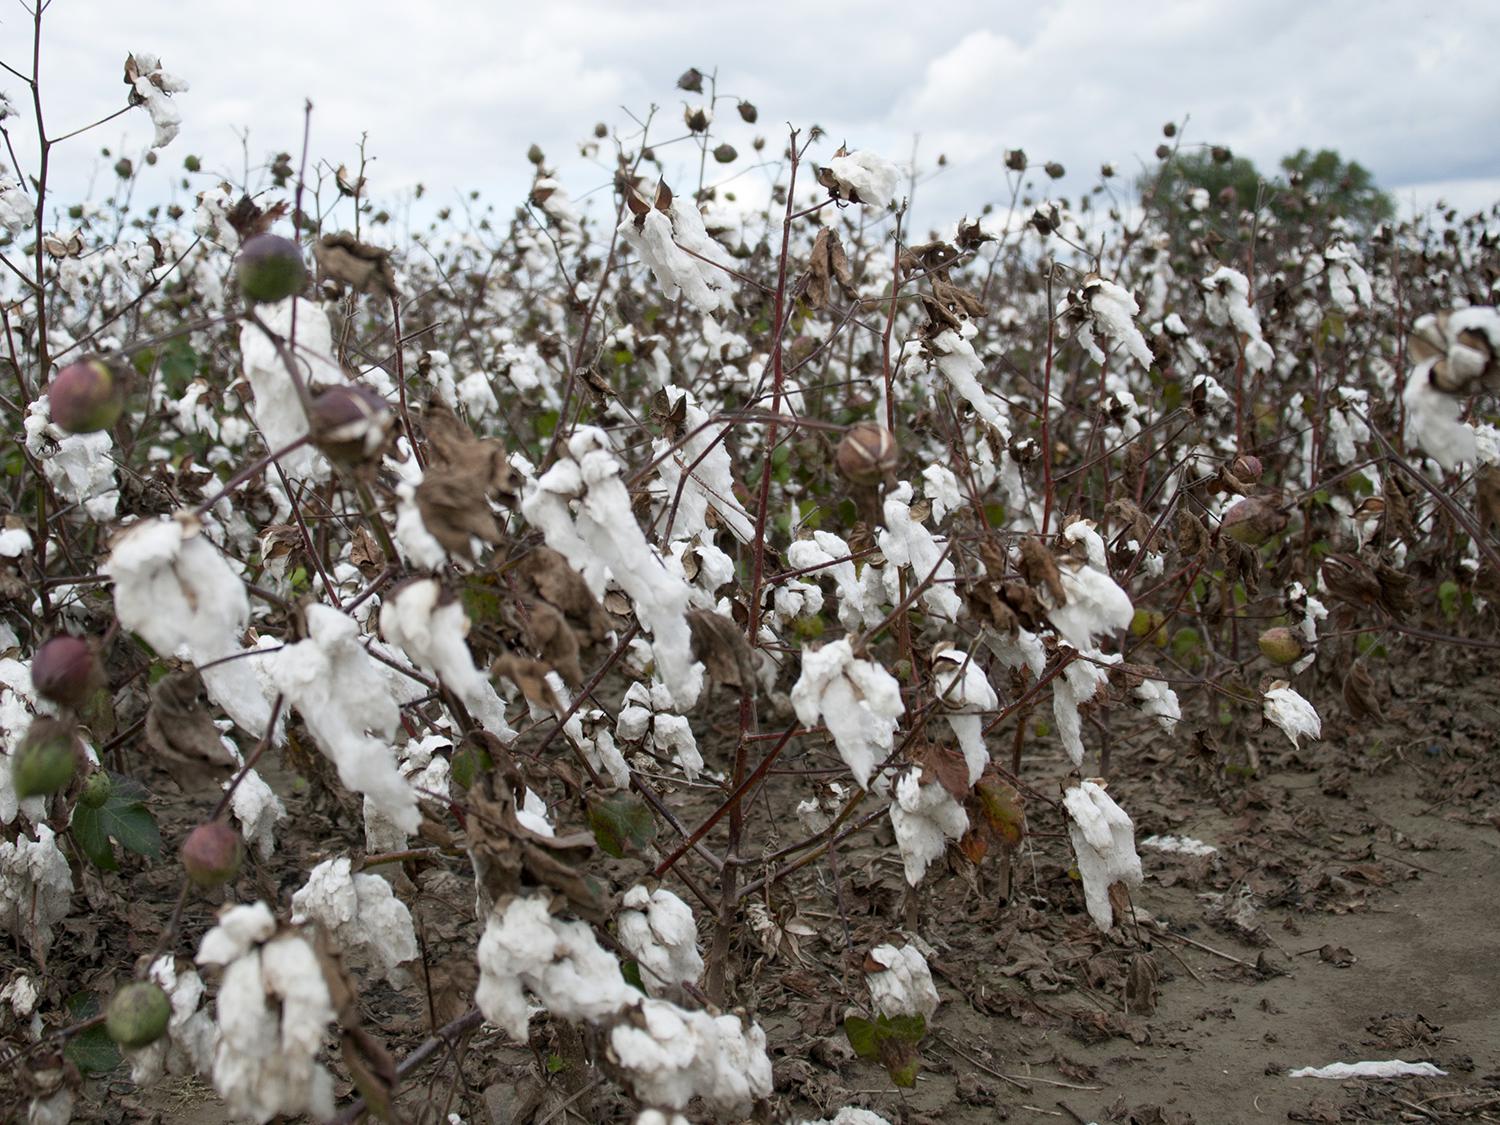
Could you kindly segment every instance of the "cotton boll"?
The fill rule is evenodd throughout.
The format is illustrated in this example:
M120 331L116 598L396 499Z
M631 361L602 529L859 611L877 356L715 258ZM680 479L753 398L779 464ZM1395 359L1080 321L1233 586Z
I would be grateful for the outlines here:
M1093 649L1096 635L1106 635L1128 627L1134 617L1134 609L1129 597L1106 572L1091 565L1074 566L1064 562L1059 568L1059 577L1067 600L1061 606L1052 606L1049 592L1044 587L1040 596L1049 607L1047 612L1048 620L1066 642L1081 651Z
M319 863L310 873L306 884L292 896L293 923L315 921L323 927L341 950L366 957L394 987L400 987L410 978L398 965L414 959L419 953L410 910L393 894L389 882L375 875L351 874L351 861L345 856Z
M263 861L271 858L275 848L274 826L286 816L286 808L255 769L250 769L241 776L231 798L230 810L240 825L241 834L248 845L255 847ZM232 783L225 781L225 787Z
M902 775L895 784L895 800L888 807L908 884L915 887L924 876L929 864L943 855L947 840L959 840L968 829L969 821L966 813L941 784L920 784L920 769L913 769Z
M899 684L883 667L854 657L849 639L842 639L813 650L803 650L800 676L789 697L800 722L810 727L821 719L827 726L842 760L849 766L861 788L867 788L878 757L888 754L894 745L894 730L904 709Z
M746 1029L736 1015L714 1017L699 1011L686 1011L662 1000L646 999L639 1004L635 1018L618 1023L610 1030L609 1053L638 1100L679 1110L698 1096L713 1110L741 1115L756 1100L770 1096L772 1075L764 1031L755 1024Z
M1477 453L1476 438L1472 427L1461 420L1463 400L1440 392L1431 382L1432 371L1437 359L1429 358L1418 364L1411 373L1402 396L1407 410L1407 432L1411 440L1443 468L1450 471L1464 464L1474 464Z
M924 604L933 615L951 621L956 619L963 605L953 587L954 569L951 559L944 556L943 542L935 537L911 514L912 486L904 481L886 495L883 504L885 526L878 534L879 547L890 565L885 570L888 598L894 603L900 600L899 568L907 568L909 578L915 583L927 583L922 595Z
M673 198L667 211L653 207L643 215L629 214L619 226L618 233L652 271L664 294L670 299L680 294L700 312L711 313L730 306L729 274L709 263L732 264L723 247L708 235L696 204L689 199Z
M803 1120L799 1125L892 1125L887 1119L872 1111L857 1107L842 1107L833 1118L814 1121Z
M367 796L385 816L406 833L415 832L420 822L415 795L397 770L391 742L399 722L399 707L380 668L360 644L358 626L352 619L327 606L315 605L306 608L308 638L273 654L269 672L277 688L300 713L319 748L336 764L342 784Z
M980 665L958 650L944 649L933 658L934 682L939 699L948 711L947 719L958 740L968 769L970 785L976 784L991 760L982 735L983 714L997 710L999 705L998 697Z
M1096 782L1085 781L1065 791L1064 803L1070 818L1068 828L1084 889L1089 914L1100 930L1108 931L1115 922L1108 887L1118 882L1130 887L1139 886L1143 880L1141 865L1133 841L1133 824L1129 817Z
M1294 747L1298 747L1300 738L1309 737L1316 740L1321 738L1321 722L1317 712L1311 704L1284 681L1276 681L1263 694L1263 712L1266 720L1280 729L1289 739Z
M1089 702L1108 681L1107 665L1121 662L1123 657L1118 654L1104 654L1096 650L1088 650L1064 667L1062 674L1053 680L1054 715L1060 739L1074 766L1081 765L1085 749L1082 740L1081 705Z
M867 150L860 150L831 158L824 170L834 183L825 183L839 198L868 205L883 210L894 200L900 182L900 170L895 164Z
M1155 718L1164 730L1171 734L1181 717L1181 709L1177 695L1164 681L1148 680L1141 681L1134 690L1134 695L1140 703L1142 713Z
M691 908L679 897L663 888L648 892L644 886L635 886L626 892L616 926L621 943L640 964L642 981L652 996L674 995L680 991L681 981L697 984L705 967L698 947L698 933Z
M505 706L488 678L475 666L465 639L470 624L460 601L441 602L442 586L434 579L420 579L407 584L388 596L380 611L381 637L402 649L418 666L438 677L445 687L454 692L485 729L505 742L516 736L505 717Z
M867 963L873 962L885 967L877 971L866 971L866 981L874 1008L880 1014L891 1018L914 1015L930 1018L938 1006L939 997L926 959L916 947L908 943L899 948L889 944L878 945L868 954Z
M25 940L37 962L44 963L53 941L53 926L68 915L73 885L67 858L57 845L55 832L47 824L37 823L32 830L36 839L29 839L23 831L14 841L0 841L0 930Z

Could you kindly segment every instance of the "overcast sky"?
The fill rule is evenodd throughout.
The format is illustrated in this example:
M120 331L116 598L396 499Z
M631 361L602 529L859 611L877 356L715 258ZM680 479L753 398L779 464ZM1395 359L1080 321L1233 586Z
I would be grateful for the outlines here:
M1500 69L1492 60L1500 35L1497 0L1179 0L1087 0L829 4L776 0L731 6L702 0L557 0L546 2L366 0L54 0L46 15L42 67L49 131L70 130L123 104L122 64L127 51L151 51L193 88L178 96L184 129L162 156L166 168L195 152L212 171L241 168L240 129L248 128L251 159L300 146L304 97L313 100L313 157L354 162L360 134L368 131L374 191L395 195L421 180L440 199L473 187L507 207L523 198L530 176L526 147L538 142L575 197L607 181L576 154L598 120L623 130L655 102L667 123L657 137L679 134L684 97L673 82L687 66L718 70L721 90L753 100L761 119L752 129L723 102L718 118L742 154L757 131L778 148L787 123L824 126L831 140L812 155L826 157L840 140L898 159L948 157L944 173L917 189L922 220L936 226L1001 196L1001 152L1011 146L1067 165L1074 190L1105 160L1132 177L1150 159L1165 120L1191 115L1187 139L1227 144L1268 170L1297 146L1331 147L1367 165L1398 198L1482 206L1500 196ZM74 142L55 158L63 190L79 190L104 144L138 153L153 133L140 109ZM0 59L29 71L30 18L16 0L0 0ZM0 89L22 102L24 84L0 74Z

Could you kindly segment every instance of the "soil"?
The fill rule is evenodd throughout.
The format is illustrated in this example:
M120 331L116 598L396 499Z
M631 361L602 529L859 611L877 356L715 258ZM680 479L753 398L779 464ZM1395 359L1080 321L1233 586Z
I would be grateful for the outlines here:
M1048 737L1028 744L1022 775L1043 792L1029 802L1029 836L1008 858L994 850L977 868L953 853L910 895L884 825L787 880L761 901L773 926L744 927L733 953L730 994L767 1029L776 1068L776 1114L830 1118L843 1105L867 1106L896 1122L1088 1122L1183 1123L1500 1121L1500 948L1495 925L1500 880L1500 762L1492 753L1500 692L1482 660L1466 655L1426 662L1420 686L1391 674L1384 721L1351 723L1333 690L1314 698L1325 718L1325 741L1294 750L1274 727L1233 738L1184 723L1173 736L1142 727L1113 738L1111 791L1136 820L1138 841L1154 833L1194 836L1218 849L1205 858L1142 849L1148 879L1133 897L1133 922L1102 935L1087 917L1060 820L1045 804L1067 765ZM484 1027L410 1076L400 1102L407 1120L541 1125L541 1121L632 1121L630 1106L576 1059L592 1049L537 1021L529 1048ZM361 1000L367 1023L399 1059L472 1003L475 930L465 863L410 864L397 880L417 919L427 966L404 991L368 986ZM866 950L902 933L928 942L942 1002L920 1047L922 1068L912 1089L897 1090L880 1064L853 1057L841 1024L865 999L859 975ZM107 994L123 951L145 952L176 897L173 864L130 870L134 900L117 900L118 876L89 875L54 954L54 968ZM290 755L268 774L291 811L276 857L243 873L234 896L288 899L302 872L326 855L357 847L358 810L322 782L321 758ZM203 1125L225 1117L207 1085L178 1079L136 1092L122 1070L89 1080L77 1119ZM776 776L753 804L748 830L770 848L797 838L790 798L807 793L805 777ZM1290 1068L1395 1058L1435 1063L1447 1077L1340 1081L1288 1078ZM156 806L169 848L185 831L204 799L159 778ZM692 824L715 805L713 791L677 792L672 799ZM184 950L212 923L212 904L196 902L185 915ZM620 887L639 877L645 863L627 858L607 865ZM826 766L831 755L810 750L785 762L789 770ZM11 950L0 955L0 976L22 963Z

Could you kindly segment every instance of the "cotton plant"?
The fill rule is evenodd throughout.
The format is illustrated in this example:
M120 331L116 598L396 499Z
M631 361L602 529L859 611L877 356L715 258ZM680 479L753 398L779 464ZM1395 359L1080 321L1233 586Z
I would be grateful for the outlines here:
M43 822L32 827L33 839L23 832L13 840L0 842L0 930L25 941L37 963L44 966L54 939L53 927L65 918L70 910L73 882L67 858L59 847L53 829Z
M384 817L408 834L416 831L420 821L416 795L397 770L392 743L401 715L387 678L361 645L359 629L353 619L325 605L311 605L306 610L308 638L274 653L269 674L276 688L299 713L320 750L336 765L342 784L370 799Z
M635 682L627 690L617 716L614 738L617 743L647 747L673 761L692 782L706 768L688 719L674 710L674 697L664 684Z
M292 897L292 922L298 925L313 921L323 928L340 950L363 957L395 987L402 987L410 977L400 966L417 958L419 951L411 914L405 903L394 896L389 882L379 876L353 872L350 859L343 856L323 861L311 870L305 884Z
M1141 864L1135 848L1133 822L1097 781L1085 780L1064 792L1064 805L1068 815L1068 832L1072 843L1090 917L1101 930L1108 931L1116 921L1110 895L1110 887L1118 883L1128 888L1139 886L1143 880Z
M692 910L681 898L664 888L650 889L637 885L628 889L622 899L622 909L616 919L616 930L621 944L640 966L642 982L651 996L677 996L684 981L697 985L705 966L699 948L697 927Z
M917 946L909 942L899 947L889 944L875 946L866 957L865 979L874 1009L881 1015L891 1018L916 1015L929 1020L939 1005L940 999L926 958Z
M862 789L868 789L878 760L890 754L894 746L894 733L904 709L898 681L880 664L854 656L851 640L844 638L815 649L802 650L800 675L790 694L790 701L800 723L814 727L821 719L833 737L838 753Z
M982 666L961 650L944 648L933 656L932 667L936 695L946 711L945 717L959 743L968 771L968 781L971 786L978 782L990 762L990 756L982 732L985 714L999 710L999 699Z
M918 583L928 582L922 593L923 603L934 616L949 621L956 621L963 604L953 587L955 570L951 559L943 556L943 541L934 536L912 513L913 488L909 482L902 481L885 495L883 502L885 525L878 534L878 543L888 565L884 573L888 601L897 604L903 599L898 574L904 568L909 582L908 589Z
M334 1002L317 953L301 929L279 927L269 907L260 902L228 908L201 941L196 957L197 964L223 967L214 1009L219 1033L211 1069L212 1083L232 1115L263 1124L278 1115L308 1114L322 1120L334 1113L332 1074L317 1060L328 1026L336 1017Z
M1263 692L1263 714L1267 722L1275 726L1285 734L1295 747L1300 747L1300 740L1305 737L1317 740L1321 738L1321 720L1315 708L1285 681L1275 681Z
M160 654L183 657L198 666L208 695L247 733L260 737L270 719L270 706L254 669L255 656L244 656L239 637L249 621L249 602L242 582L221 551L203 535L199 519L181 512L177 516L142 520L125 529L117 538L99 572L113 580L115 613L121 625L139 635Z
M485 730L509 743L516 735L506 719L505 704L486 675L476 667L466 641L470 623L459 601L444 601L441 586L435 578L414 579L389 595L380 610L380 631L383 638L403 651L417 666L435 675L446 688L453 692Z
M35 224L36 208L21 182L13 178L3 177L0 181L0 226L13 236L17 236Z
M529 482L520 509L529 523L541 530L548 546L562 554L583 577L596 598L602 597L610 578L630 597L640 622L651 634L651 646L659 676L680 708L690 708L697 700L703 681L703 666L691 658L691 635L685 614L692 601L692 591L683 577L671 573L646 539L631 511L630 498L606 435L600 429L579 426L566 444L566 454L535 482Z
M908 885L915 887L920 883L931 863L943 856L948 841L958 841L968 831L969 823L967 813L942 784L935 781L923 784L921 768L913 768L902 774L895 782L889 812Z
M642 213L630 212L619 226L618 233L652 272L664 294L670 299L681 294L698 312L711 313L732 307L731 277L725 270L733 267L733 260L722 246L707 233L697 204L689 197L669 197L663 206L663 190L659 189L656 203Z

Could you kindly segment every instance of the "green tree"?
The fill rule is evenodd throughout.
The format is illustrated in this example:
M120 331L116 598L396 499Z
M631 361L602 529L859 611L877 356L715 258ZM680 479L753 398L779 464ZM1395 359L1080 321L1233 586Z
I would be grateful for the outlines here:
M1373 174L1356 161L1345 162L1334 149L1322 149L1314 153L1304 147L1281 160L1288 190L1278 204L1283 208L1294 207L1300 200L1309 212L1328 219L1343 218L1363 233L1369 233L1376 225L1393 217L1396 209L1392 198L1375 184Z

